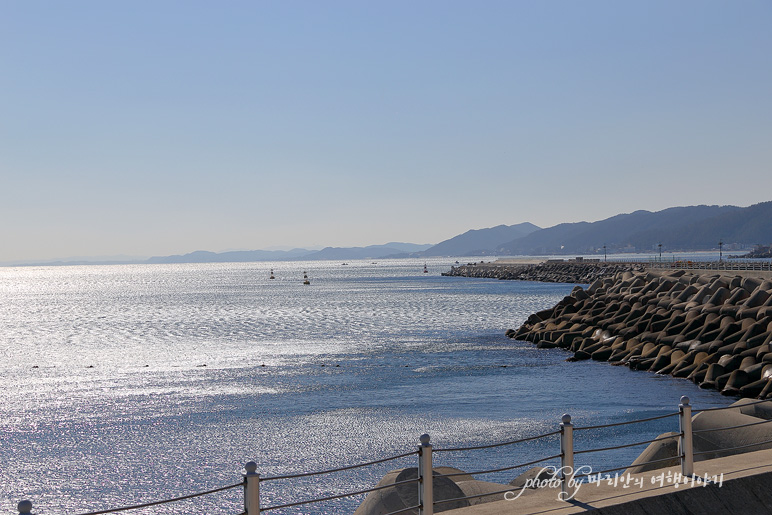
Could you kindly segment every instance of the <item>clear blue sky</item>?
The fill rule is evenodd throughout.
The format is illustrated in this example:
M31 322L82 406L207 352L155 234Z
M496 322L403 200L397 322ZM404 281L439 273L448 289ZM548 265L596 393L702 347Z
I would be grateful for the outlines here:
M748 205L772 199L772 4L769 0L713 1L347 1L78 1L0 0L0 262L88 255L163 255L198 250L258 249L279 246L360 246L395 241L435 243L470 229L530 221L544 228L565 221L597 220L622 212L700 204Z

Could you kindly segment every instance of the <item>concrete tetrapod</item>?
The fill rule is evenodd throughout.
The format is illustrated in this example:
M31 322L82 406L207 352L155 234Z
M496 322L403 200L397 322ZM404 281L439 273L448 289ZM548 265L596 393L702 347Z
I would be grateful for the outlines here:
M626 365L635 370L644 370L692 380L704 388L714 388L726 395L772 398L772 376L764 366L772 364L772 282L751 277L704 276L675 271L665 277L646 272L628 272L619 272L612 278L597 279L586 289L576 286L569 295L552 307L531 315L517 330L507 330L508 337L535 343L540 348L562 348L574 353L567 361L592 359Z

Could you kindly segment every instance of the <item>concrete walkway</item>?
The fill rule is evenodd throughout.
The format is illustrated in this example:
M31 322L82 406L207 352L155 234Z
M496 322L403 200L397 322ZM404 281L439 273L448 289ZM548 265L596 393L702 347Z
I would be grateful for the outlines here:
M714 478L718 482L705 486L700 482L675 484L674 477L680 477L680 466L627 476L619 475L619 482L615 485L604 481L600 483L582 484L571 501L559 501L558 496L560 488L544 488L524 491L520 497L514 500L491 502L464 508L441 512L448 515L512 515L538 514L561 515L590 512L605 515L708 514L735 514L749 515L772 513L772 449L694 463L695 476Z

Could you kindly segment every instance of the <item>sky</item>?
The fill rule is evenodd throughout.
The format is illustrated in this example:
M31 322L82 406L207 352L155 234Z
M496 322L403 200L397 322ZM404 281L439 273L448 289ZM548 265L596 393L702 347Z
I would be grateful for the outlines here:
M145 256L276 247L361 246L391 242L436 243L472 229L527 221L545 228L563 222L594 221L621 213L703 204L747 206L772 199L772 4L769 0L525 1L237 1L80 1L0 0L0 262L112 255Z

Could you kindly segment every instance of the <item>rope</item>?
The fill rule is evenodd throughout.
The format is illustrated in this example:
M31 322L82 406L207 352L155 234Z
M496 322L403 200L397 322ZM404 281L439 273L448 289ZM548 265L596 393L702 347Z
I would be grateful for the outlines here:
M244 481L236 484L198 493L165 500L158 501L136 505L99 511L80 514L81 515L98 515L136 509L153 506L184 500L214 493L234 488L244 486Z
M693 434L705 433L725 430L734 429L753 426L772 422L772 420L763 420L759 422L754 422L746 424L726 427L716 428L711 428L694 431L693 430Z
M284 479L288 479L318 475L326 474L354 469L390 461L418 454L418 450L413 452L382 459L372 461L360 464L338 468L315 472L295 474L291 475L273 476L260 479L261 482Z
M386 514L387 515L396 515L421 508L421 505L417 505L410 507L406 508Z
M623 448L636 446L671 439L680 437L682 435L673 435L671 436L663 437L645 441L629 444L625 444L616 446L578 451L574 451L574 454L580 454L605 451Z
M478 494L457 498L442 500L438 501L434 501L433 505L435 505L457 501L466 500L488 496L503 494L505 494L509 492L513 492L517 490L524 490L525 486L518 488L511 488L506 490L502 490L488 493Z
M731 406L733 405L721 407L708 408L696 410L692 410L692 413L695 414L701 412L712 411L716 411L730 409L739 409L747 406L751 406L762 403L768 403L772 402L772 401L764 399L766 400L758 400L746 403L740 406Z
M624 466L605 470L597 472L593 472L584 474L578 474L573 477L587 477L597 475L604 474L615 471L627 469L633 467L638 467L661 462L670 461L678 457L668 457L668 458L653 460L644 463Z
M346 497L350 497L398 486L404 484L416 483L420 482L420 479L413 479L393 483L388 485L342 494L315 499L280 505L273 506L260 509L261 512L302 505L333 500Z
M433 450L434 453L443 452L449 452L473 450L485 449L520 443L560 434L560 430L526 438L494 444L476 446L452 448L438 449Z
M679 412L669 414L636 420L600 425L581 427L574 427L574 431L595 429L612 427L645 422L666 418L679 415Z
M759 442L730 448L714 450L710 451L704 451L692 454L695 456L716 453L721 453L729 451L752 447L762 445L768 444L772 443L772 440L766 440L768 441Z
M502 468L482 471L471 472L457 473L442 475L436 475L433 477L453 477L467 475L478 475L509 470L523 467L531 465L549 460L558 458L562 456L562 454L555 455L536 460L530 462Z

